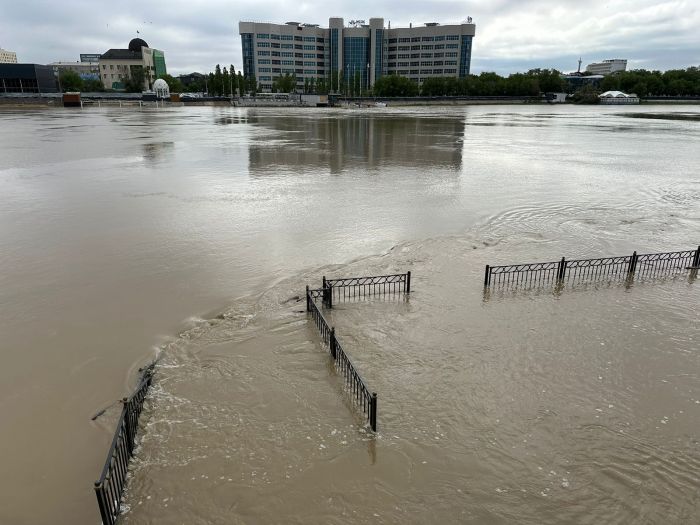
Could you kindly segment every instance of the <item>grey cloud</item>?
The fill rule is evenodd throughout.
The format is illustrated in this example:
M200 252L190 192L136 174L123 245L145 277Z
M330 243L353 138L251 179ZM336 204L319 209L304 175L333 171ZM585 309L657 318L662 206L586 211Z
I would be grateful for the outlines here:
M341 16L346 19L382 17L394 27L430 22L455 23L472 16L477 26L473 55L472 72L493 71L504 74L536 67L554 67L564 70L574 70L579 55L585 63L606 58L628 58L635 66L657 69L684 67L700 64L700 39L696 29L700 23L700 8L693 2L678 0L588 0L561 0L557 2L533 0L456 1L452 0L356 1L321 2L314 0L298 2L276 2L265 0L206 0L168 0L104 2L73 0L68 4L53 1L30 0L22 2L4 2L0 19L0 46L16 51L21 61L44 63L60 60L77 60L80 52L103 52L108 48L125 46L137 31L151 46L164 50L169 71L175 73L212 70L215 64L241 66L240 39L237 32L239 19L282 23L291 20L326 25L329 16Z

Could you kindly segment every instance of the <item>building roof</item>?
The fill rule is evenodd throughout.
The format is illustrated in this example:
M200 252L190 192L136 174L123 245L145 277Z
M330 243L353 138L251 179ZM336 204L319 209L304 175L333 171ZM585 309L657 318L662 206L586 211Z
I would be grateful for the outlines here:
M601 98L636 98L636 95L632 95L624 93L624 92L613 90L609 91L607 91L601 94L600 95Z
M139 48L138 52L127 49L109 49L108 51L101 55L100 59L123 60L142 60L142 52Z
M140 53L142 47L149 47L147 43L143 40L139 38L134 38L129 42L128 49L131 51Z

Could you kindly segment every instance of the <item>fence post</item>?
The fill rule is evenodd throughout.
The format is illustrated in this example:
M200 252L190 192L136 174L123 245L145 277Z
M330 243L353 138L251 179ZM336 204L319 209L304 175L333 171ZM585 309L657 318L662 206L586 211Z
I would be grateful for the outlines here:
M375 391L372 395L370 402L370 425L373 432L376 432L377 426L377 395Z
M123 408L123 412L124 428L126 436L127 448L130 457L132 454L133 449L132 432L132 426L130 420L129 407L129 403L128 398L124 397L122 400Z
M485 269L484 286L489 286L490 282L490 266L488 265L486 265Z
M324 275L323 278L323 302L327 308L332 308L332 288L328 284Z
M695 253L695 255L693 261L693 267L697 267L700 266L700 246L698 246L698 248Z
M629 274L633 274L636 270L637 260L638 256L636 251L634 251L632 255L630 260L628 272Z
M104 492L104 488L99 481L95 481L94 487L102 520L103 525L110 525L114 522L111 515L106 504L106 500Z
M406 275L406 280L405 293L410 293L411 283L411 271L408 271Z
M310 312L310 300L309 291L309 287L307 284L306 289L306 311L309 312Z
M566 262L565 257L562 257L561 261L559 262L557 275L557 279L559 280L563 280L565 275L566 269Z
M337 358L336 342L335 329L333 326L331 329L330 335L330 339L329 343L330 349L331 354L334 360Z

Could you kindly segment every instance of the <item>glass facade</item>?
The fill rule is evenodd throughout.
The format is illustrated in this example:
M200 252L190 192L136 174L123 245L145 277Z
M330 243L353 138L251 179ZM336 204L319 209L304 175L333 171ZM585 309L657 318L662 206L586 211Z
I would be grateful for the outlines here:
M153 58L155 73L156 78L160 78L167 73L165 60L163 52L159 50L153 49Z
M383 53L384 31L381 29L377 29L375 32L375 62L374 66L375 72L375 81L382 77L383 67Z
M255 76L254 65L253 34L251 33L241 33L242 45L243 67L243 74L247 77L251 77Z
M341 68L338 62L339 55L338 51L339 43L339 29L330 29L330 49L331 55L330 66L331 72L339 71Z
M370 42L368 37L344 37L343 42L343 74L345 79L354 79L358 73L360 77L360 87L367 90L370 59Z
M462 36L460 57L459 64L459 77L465 77L469 75L470 71L471 54L472 40L472 36Z

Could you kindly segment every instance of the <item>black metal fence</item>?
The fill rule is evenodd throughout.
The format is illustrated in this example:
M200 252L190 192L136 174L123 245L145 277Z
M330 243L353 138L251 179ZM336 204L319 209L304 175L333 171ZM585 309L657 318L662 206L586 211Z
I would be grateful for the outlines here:
M370 391L365 382L357 371L354 365L340 344L335 334L335 329L330 327L316 303L315 298L322 297L325 290L311 290L307 288L307 310L310 314L321 335L321 339L328 348L330 354L333 358L336 370L340 371L345 379L346 388L369 422L371 429L376 432L377 424L377 394Z
M322 289L324 291L323 298L324 305L331 308L334 302L365 298L371 296L381 296L394 295L400 293L410 293L411 281L411 271L406 272L408 273L366 277L356 277L337 279L327 279L324 275Z
M155 362L142 370L141 378L138 385L131 396L122 400L123 407L118 421L116 430L102 471L99 479L94 485L103 525L114 525L120 512L121 499L127 476L129 460L133 455L138 427L138 420L142 410L147 391L151 384Z
M645 276L653 277L678 273L688 270L693 271L697 270L700 264L700 245L697 250L644 254L639 254L635 251L632 255L615 257L566 260L563 256L560 261L498 266L486 266L484 278L484 286L499 285L535 285L577 280L587 280L644 277Z
M371 430L376 432L377 426L377 394L369 389L340 343L335 332L335 328L330 326L316 303L319 298L322 305L328 308L332 308L334 302L341 300L349 300L377 295L385 296L391 294L410 293L411 285L411 271L404 274L399 274L365 277L357 277L338 279L327 279L323 276L323 287L319 289L311 289L306 286L306 303L307 309L319 331L323 342L328 348L330 354L333 359L336 370L340 371L345 379L346 387L356 405L360 408L369 422Z

